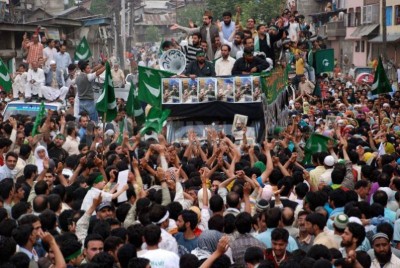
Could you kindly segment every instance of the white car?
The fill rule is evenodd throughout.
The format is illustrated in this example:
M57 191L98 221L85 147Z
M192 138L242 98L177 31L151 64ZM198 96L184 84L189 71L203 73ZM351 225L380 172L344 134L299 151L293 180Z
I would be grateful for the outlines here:
M12 101L7 104L3 112L3 121L7 120L10 116L15 115L26 115L31 117L35 117L38 113L40 108L41 103L31 102L26 103L23 101ZM53 102L49 103L45 103L45 109L47 110L60 111L64 108L62 104L57 102Z

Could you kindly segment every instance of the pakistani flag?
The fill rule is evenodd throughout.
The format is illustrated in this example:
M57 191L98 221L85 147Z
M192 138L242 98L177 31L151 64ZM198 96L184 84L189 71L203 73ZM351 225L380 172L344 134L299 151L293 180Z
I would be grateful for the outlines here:
M87 41L86 37L83 37L75 51L74 60L77 61L81 60L85 60L89 59L92 55L91 51L90 50L89 45Z
M334 66L334 49L326 49L322 50L319 50L315 52L315 56L314 57L315 61L316 73L317 74L328 72L333 72Z
M145 119L145 115L143 110L140 104L140 102L138 98L138 94L135 88L133 81L132 81L126 105L126 112L128 116L133 117L134 117L136 122L138 126L142 125Z
M117 108L114 90L110 66L107 60L106 63L106 69L105 80L102 93L99 97L96 103L96 108L99 113L104 115L103 121L110 122L116 117L117 113Z
M379 61L376 70L373 83L371 88L372 88L371 94L375 95L377 94L381 94L385 93L392 92L392 88L388 79L382 63L381 57L379 57Z
M39 134L39 132L38 130L41 123L46 114L46 112L44 102L42 102L39 108L39 111L36 117L33 127L31 136L33 137L34 136L38 134Z
M2 60L1 58L0 61L0 86L4 91L9 92L11 91L12 87L12 83L10 75L7 67Z
M160 133L171 111L169 109L165 110L161 110L161 108L156 107L152 107L149 112L146 118L144 126L140 131L140 134L143 135L149 132L153 131L157 133Z
M312 154L318 152L327 152L327 144L330 139L336 143L334 140L326 136L314 133L309 137L309 138L304 148L305 157L304 160L304 164L307 165L312 165Z
M155 69L146 67L138 66L139 80L139 95L138 93L139 100L143 101L149 104L154 107L161 107L161 86L162 78L168 78L176 74L169 72Z

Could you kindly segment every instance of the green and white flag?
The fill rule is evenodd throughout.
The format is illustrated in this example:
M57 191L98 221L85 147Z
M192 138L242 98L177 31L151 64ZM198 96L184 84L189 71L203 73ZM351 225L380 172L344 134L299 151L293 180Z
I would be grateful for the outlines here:
M133 81L132 81L126 105L126 112L128 116L133 117L134 117L136 122L138 126L142 125L145 120L145 114L142 107L141 108L140 102L138 98L138 93L136 89L135 91L135 87Z
M334 49L326 49L322 50L315 51L315 55L314 60L315 58L316 74L318 74L328 72L333 72L334 66Z
M86 37L83 37L76 49L74 56L74 60L77 61L81 60L85 60L89 59L92 55L89 45L87 41Z
M138 66L139 80L139 95L138 93L139 100L143 101L149 104L154 107L161 107L161 88L162 78L168 78L176 74L169 72L155 69L146 67Z
M160 109L162 108L152 107L148 113L144 126L140 131L140 134L143 135L153 131L157 133L161 133L163 127L171 111L169 109L163 110Z
M0 58L0 86L4 91L9 92L11 91L12 87L12 81L7 67L4 62Z
M372 89L371 94L375 95L378 94L382 94L392 92L393 90L391 86L383 66L381 57L379 57L379 61L376 69L373 83L371 87Z
M107 122L111 122L117 115L117 108L114 90L110 66L107 60L106 63L105 79L102 93L99 97L96 103L96 108L100 115L104 115L105 117L105 121Z
M39 131L39 127L43 119L46 115L46 111L45 107L44 102L41 102L41 104L39 108L39 111L35 119L35 121L33 127L31 136L33 137L34 136L40 133Z
M326 136L320 134L314 133L313 132L307 141L307 142L304 148L305 157L303 161L304 166L305 165L311 165L312 163L312 154L318 152L328 152L327 145L328 145L328 141L331 140L336 144L336 141Z

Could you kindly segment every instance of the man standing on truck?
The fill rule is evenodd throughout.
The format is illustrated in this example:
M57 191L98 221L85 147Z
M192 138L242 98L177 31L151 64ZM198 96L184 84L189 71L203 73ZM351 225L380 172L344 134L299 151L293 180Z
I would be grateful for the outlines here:
M89 115L91 121L98 122L98 116L97 111L95 106L94 93L92 83L100 74L104 72L105 68L104 62L100 65L97 66L92 70L88 62L84 60L80 60L78 63L78 67L80 68L81 72L76 78L76 82L78 94L79 104L79 112L86 111Z
M115 89L116 88L123 88L125 84L125 78L123 70L122 71L119 67L119 63L115 62L111 71L111 73Z

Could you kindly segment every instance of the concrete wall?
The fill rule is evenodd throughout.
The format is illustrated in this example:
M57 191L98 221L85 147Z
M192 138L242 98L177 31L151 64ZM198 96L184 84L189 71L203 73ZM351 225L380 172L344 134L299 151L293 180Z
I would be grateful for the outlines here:
M297 0L297 10L298 10L300 14L304 14L306 18L306 19L310 19L310 17L308 17L309 14L322 12L324 11L324 6L327 4L324 2L320 3L320 2L313 0Z
M38 8L42 8L43 9L47 12L52 13L56 13L64 10L64 0L34 0L34 9Z

